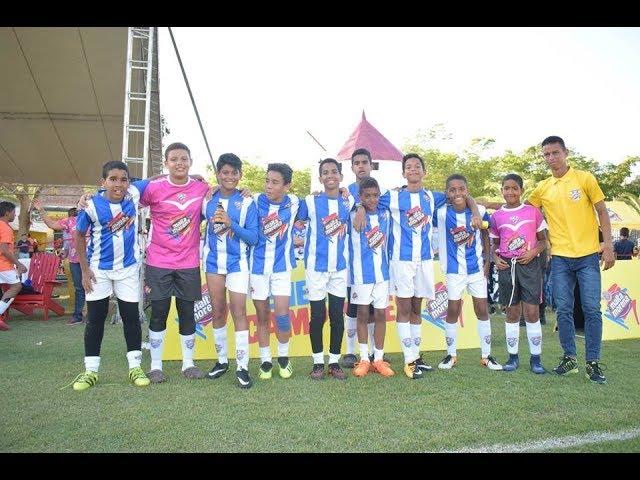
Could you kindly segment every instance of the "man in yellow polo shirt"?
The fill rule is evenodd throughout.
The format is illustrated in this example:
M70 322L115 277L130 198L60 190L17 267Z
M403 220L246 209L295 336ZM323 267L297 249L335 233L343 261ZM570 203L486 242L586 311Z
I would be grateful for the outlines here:
M552 176L539 183L528 199L528 203L544 209L548 225L552 256L551 273L554 299L556 303L560 343L564 351L560 364L553 371L559 375L578 373L573 315L574 290L576 279L579 284L582 308L585 316L586 373L589 380L602 384L607 382L599 364L602 334L602 319L600 307L601 281L598 253L600 249L598 238L598 226L594 210L597 214L604 238L602 261L605 270L611 268L615 262L610 222L604 200L604 195L593 175L589 172L574 169L567 164L568 151L561 137L551 136L542 141L542 153L550 168Z

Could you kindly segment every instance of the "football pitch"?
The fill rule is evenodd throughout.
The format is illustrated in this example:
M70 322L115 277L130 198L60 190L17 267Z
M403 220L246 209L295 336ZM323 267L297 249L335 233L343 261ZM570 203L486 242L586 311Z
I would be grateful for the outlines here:
M529 372L526 333L521 328L520 347L521 368L515 372L492 372L479 366L479 349L459 350L459 364L451 371L432 371L421 380L410 380L402 374L402 354L388 354L396 375L388 379L373 373L361 379L349 376L347 380L310 380L311 358L293 357L294 376L284 381L276 373L269 382L257 379L258 359L249 361L254 387L244 391L235 386L234 361L229 372L218 380L186 380L180 374L181 362L164 362L168 382L137 389L128 381L122 325L106 325L98 385L82 393L66 386L83 370L83 326L66 326L64 318L53 317L49 322L29 320L12 312L11 331L0 333L0 381L0 452L438 452L449 451L640 452L640 409L637 402L640 389L640 339L603 342L602 362L607 365L607 385L592 384L584 376L584 340L577 338L580 374L564 378L552 374L536 375ZM548 324L543 327L543 363L549 371L556 365L561 352L553 326L554 314L548 314ZM504 317L493 316L493 355L501 362L505 361ZM435 367L445 352L424 352L426 362ZM195 363L208 372L214 362L202 360ZM149 370L149 353L144 351L143 368ZM388 334L395 335L395 324L388 323Z

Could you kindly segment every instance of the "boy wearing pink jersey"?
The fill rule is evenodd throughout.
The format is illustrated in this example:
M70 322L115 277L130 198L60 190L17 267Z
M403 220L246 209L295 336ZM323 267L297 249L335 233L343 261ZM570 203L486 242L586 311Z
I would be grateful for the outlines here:
M520 313L523 307L531 357L530 362L531 370L537 374L544 374L545 370L540 361L542 333L539 317L539 308L542 284L541 270L539 262L543 261L540 257L546 246L546 224L539 209L531 205L522 204L520 200L523 189L523 180L518 174L508 174L502 180L502 191L506 204L493 213L489 233L495 252L495 262L499 275L499 295L501 303L506 306L507 317L505 325L505 331L509 359L503 366L503 371L515 371L519 365L518 349L519 337L519 323Z
M145 287L152 309L149 331L151 366L148 376L152 383L159 383L165 380L162 368L162 355L166 330L166 324L171 302L171 297L175 296L183 358L182 373L187 378L193 379L202 378L205 374L192 362L195 343L195 332L194 303L201 299L200 254L200 231L202 204L209 187L207 183L189 177L191 162L190 152L187 146L181 143L173 143L166 148L164 164L170 175L150 181L140 200L140 205L150 206L151 222L145 265Z

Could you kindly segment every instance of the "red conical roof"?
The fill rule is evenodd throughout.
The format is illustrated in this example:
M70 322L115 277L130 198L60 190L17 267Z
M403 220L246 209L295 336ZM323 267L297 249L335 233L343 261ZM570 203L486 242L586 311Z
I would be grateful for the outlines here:
M388 160L401 161L403 156L401 152L371 124L367 120L363 109L362 119L347 141L340 150L336 158L341 161L350 160L353 151L359 148L366 148L371 154L373 160Z

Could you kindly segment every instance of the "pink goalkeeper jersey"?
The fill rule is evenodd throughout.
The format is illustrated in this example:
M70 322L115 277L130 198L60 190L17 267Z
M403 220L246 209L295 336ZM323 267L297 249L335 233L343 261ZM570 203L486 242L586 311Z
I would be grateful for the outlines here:
M200 263L200 229L202 204L209 187L207 183L191 179L185 184L177 185L170 182L168 176L149 182L140 200L141 205L150 207L151 223L151 229L149 233L146 264L156 267L168 269L185 269L198 267Z
M62 226L64 246L68 253L68 258L69 262L74 263L79 263L78 255L75 244L75 233L76 227L77 217L68 217L60 220L60 225Z
M523 204L515 208L507 208L504 206L492 214L490 224L489 234L491 238L499 238L500 242L498 251L501 256L505 258L519 257L526 251L534 248L537 244L537 238L536 233L548 228L539 209L531 205Z

